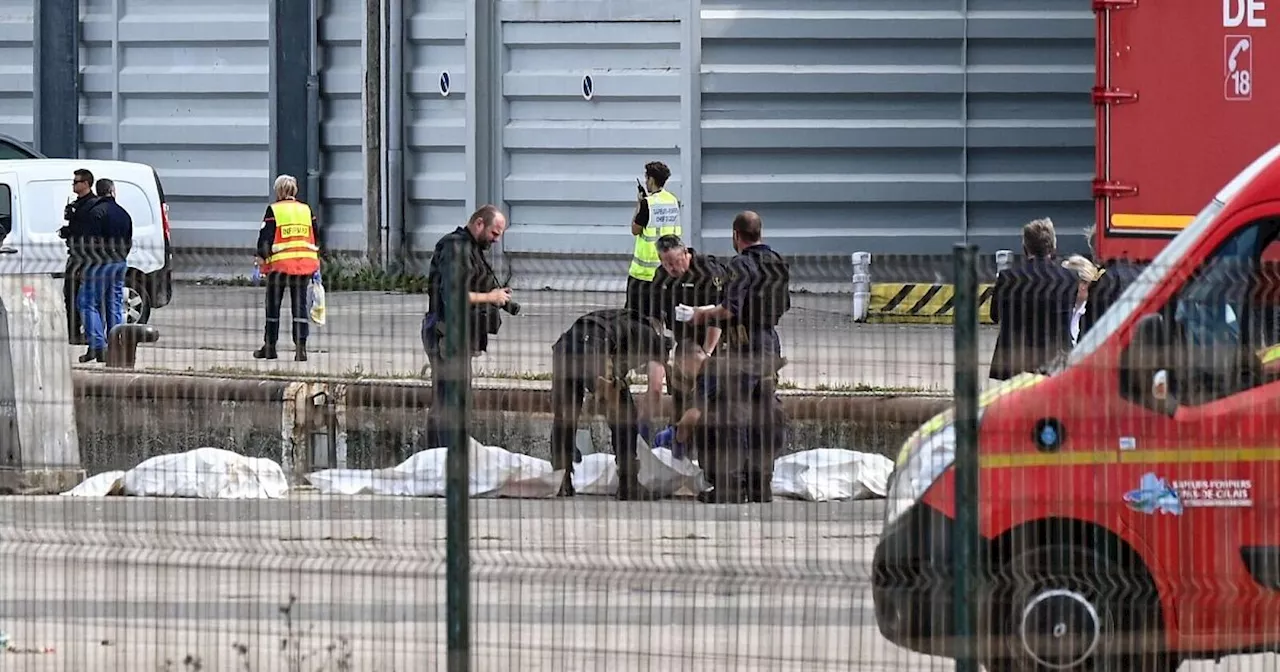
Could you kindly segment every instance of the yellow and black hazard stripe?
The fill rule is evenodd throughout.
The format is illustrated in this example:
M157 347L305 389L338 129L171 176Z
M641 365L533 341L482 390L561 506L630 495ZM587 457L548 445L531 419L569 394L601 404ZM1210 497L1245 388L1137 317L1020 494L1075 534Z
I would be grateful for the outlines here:
M953 322L955 297L954 286L950 284L874 283L871 287L867 321L877 323L948 324ZM994 286L987 284L979 286L979 322L991 324L990 307Z

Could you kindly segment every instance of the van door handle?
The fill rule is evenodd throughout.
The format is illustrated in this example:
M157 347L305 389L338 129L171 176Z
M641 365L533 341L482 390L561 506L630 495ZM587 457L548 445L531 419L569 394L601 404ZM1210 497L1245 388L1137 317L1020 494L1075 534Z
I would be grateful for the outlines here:
M18 254L19 250L17 248L9 247L0 247L0 254L12 255L13 254Z

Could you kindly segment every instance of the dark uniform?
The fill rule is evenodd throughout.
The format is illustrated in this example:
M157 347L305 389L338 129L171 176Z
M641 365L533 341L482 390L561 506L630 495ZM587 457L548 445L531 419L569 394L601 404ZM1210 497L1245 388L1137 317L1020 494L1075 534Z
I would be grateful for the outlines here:
M76 302L85 266L87 262L87 253L83 240L93 225L91 211L98 199L90 192L67 205L64 210L64 219L67 223L59 232L60 237L64 239L68 248L68 256L64 271L64 281L63 285L64 301L67 308L67 320L69 339L72 344L88 342L81 334L82 323Z
M675 307L682 304L693 307L721 304L728 269L712 255L698 254L693 248L686 248L691 256L689 268L682 276L674 277L661 267L657 272L653 282L654 295L650 304L651 316L659 319L672 331L677 350L706 343L707 332L711 325L677 321L675 317ZM677 418L688 408L692 381L685 381L676 368L668 368L667 377L668 390L672 397Z
M785 443L786 419L771 376L752 376L736 370L734 362L726 356L715 356L706 361L694 384L690 407L700 412L699 424L693 431L693 447L711 489L699 495L699 501L710 503L768 502L772 500L771 486L774 458L778 447Z
M733 315L723 326L722 344L708 365L718 390L715 397L723 399L715 411L704 418L704 425L714 431L708 440L708 447L714 454L707 470L714 489L700 497L705 501L770 501L774 457L784 438L786 421L776 391L777 372L785 365L776 328L783 314L790 309L789 269L784 259L764 243L746 247L728 265L729 276L722 305Z
M440 415L445 377L440 373L446 369L442 347L446 324L456 316L471 319L469 351L460 355L466 359L465 366L469 366L470 356L487 351L489 336L497 334L502 322L498 307L491 305L474 305L454 306L450 304L455 291L453 282L464 278L467 291L481 293L492 291L499 286L484 254L485 247L480 244L465 227L459 227L437 241L430 263L428 277L428 295L429 307L422 324L421 338L432 369L433 399L429 412L428 442L433 447L444 446L445 437L441 436Z
M651 361L664 361L672 344L656 327L656 322L626 309L610 309L591 312L577 319L553 346L552 373L552 412L551 460L554 469L566 471L561 496L574 495L572 483L575 437L586 391L591 391L604 406L610 430L619 476L618 499L636 499L645 497L638 480L637 439L639 430L636 406L624 377L628 371Z
M1081 317L1080 334L1086 333L1106 312L1118 299L1125 289L1137 279L1144 268L1126 260L1108 260L1102 265L1100 277L1089 287L1085 314Z

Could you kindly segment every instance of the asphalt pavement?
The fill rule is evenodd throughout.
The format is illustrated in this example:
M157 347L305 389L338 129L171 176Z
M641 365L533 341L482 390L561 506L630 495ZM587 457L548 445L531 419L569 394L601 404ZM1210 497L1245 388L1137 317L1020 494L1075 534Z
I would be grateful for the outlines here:
M213 501L142 499L5 498L0 504L0 626L13 650L0 655L0 670L297 670L412 671L441 668L446 654L445 501L438 499L335 497L295 493L283 501ZM883 512L882 501L815 504L780 500L768 505L703 505L690 501L624 502L582 496L573 500L471 500L471 632L475 672L641 670L813 672L951 670L951 662L908 652L883 639L876 628L869 588L870 564ZM1274 670L1278 657L1268 654L1184 665L1183 670Z
M288 353L289 336L281 337L282 359L270 363L253 360L250 353L261 344L263 323L262 289L249 287L179 285L172 305L155 311L150 322L161 330L160 343L140 348L138 367L176 371L221 371L226 372L283 371L348 376L418 378L426 362L419 331L426 304L426 296L372 292L330 292L328 299L328 325L313 329L311 362L295 364ZM783 379L798 388L843 390L881 388L941 391L950 390L953 364L952 331L949 327L857 324L852 320L850 296L804 294L794 297L794 306L779 328L788 365L782 372ZM502 332L492 340L489 352L475 361L474 375L514 385L544 385L550 370L550 345L583 312L622 305L623 295L592 292L529 291L516 293L523 311L516 317L506 316ZM994 329L983 327L980 336L980 364L984 380L995 338Z
M0 665L20 661L24 669L184 669L183 659L199 659L205 669L293 669L280 651L280 639L317 658L300 669L403 670L439 669L445 653L445 539L444 500L296 495L284 501L229 502L180 500L31 498L6 500L0 510L0 623L16 646L55 652L0 656ZM710 506L688 501L621 503L595 497L553 501L473 500L472 505L474 670L921 670L943 663L893 647L876 630L868 586L870 560L883 502ZM322 666L344 638L351 653L349 667Z

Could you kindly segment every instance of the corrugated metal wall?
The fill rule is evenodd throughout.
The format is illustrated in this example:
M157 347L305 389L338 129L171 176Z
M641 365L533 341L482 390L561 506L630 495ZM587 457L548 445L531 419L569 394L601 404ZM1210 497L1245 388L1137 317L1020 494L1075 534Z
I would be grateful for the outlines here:
M34 137L33 121L34 61L33 39L35 0L0 0L0 132L28 143L32 142Z
M429 254L440 236L457 227L467 215L467 137L474 127L468 124L467 98L472 84L467 72L466 3L449 0L405 0L405 48L404 67L407 72L404 101L405 145L405 238L409 250Z
M969 0L967 14L959 1L887 0L858 3L856 12L828 2L725 2L706 0L702 6L701 162L703 236L724 246L734 212L749 206L762 213L772 242L798 254L848 253L858 250L911 254L945 252L967 232L986 248L1017 246L1010 233L1031 218L1047 215L1081 228L1091 220L1092 116L1093 22L1087 5L1059 0Z
M320 43L319 60L321 95L320 123L321 127L322 214L326 223L326 244L331 250L364 251L367 240L364 224L365 218L363 209L365 190L363 85L365 56L363 47L365 14L363 3L339 0L327 0L322 5L318 35Z
M1093 27L1088 5L1072 0L869 0L855 6L823 0L704 0L699 4L676 2L502 0L492 30L500 92L496 114L476 120L468 66L486 62L466 29L473 14L465 0L403 0L403 72L384 74L404 92L404 222L366 223L361 200L370 189L363 174L363 3L322 0L320 36L323 205L332 246L363 252L369 226L402 230L410 254L428 252L440 234L458 225L478 190L467 177L496 162L491 192L500 195L514 223L502 250L529 272L617 275L632 244L626 228L634 200L634 180L647 160L664 160L674 171L671 187L684 201L687 237L715 251L726 251L732 213L747 206L763 213L771 240L789 253L833 255L864 249L882 253L942 253L966 234L985 248L1016 247L1016 227L1034 216L1050 215L1068 232L1091 221ZM195 0L83 0L83 156L145 161L158 167L172 202L176 242L183 247L244 248L257 224L270 184L269 0L225 0L214 10ZM0 0L0 131L31 139L31 0ZM493 156L475 156L476 138L494 136ZM592 80L590 100L582 94L586 76Z
M215 7L199 0L143 2L120 0L83 0L82 5L82 157L150 163L162 178L170 206L175 244L185 248L251 248L270 189L269 50L268 0L221 0Z
M636 199L635 179L642 176L646 161L665 161L675 172L667 187L677 194L683 194L684 176L679 174L681 151L681 26L678 15L642 21L608 20L607 15L578 22L542 18L535 2L502 2L502 90L504 103L502 193L514 226L507 235L502 249L509 253L629 253L633 242L628 225Z

